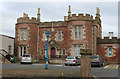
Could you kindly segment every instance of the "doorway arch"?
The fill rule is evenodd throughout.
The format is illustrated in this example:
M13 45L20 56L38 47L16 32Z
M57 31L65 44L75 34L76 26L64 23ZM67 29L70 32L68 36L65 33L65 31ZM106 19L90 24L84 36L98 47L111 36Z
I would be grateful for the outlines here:
M56 52L55 47L52 47L51 50L51 55L50 53L51 57L51 58L55 58Z

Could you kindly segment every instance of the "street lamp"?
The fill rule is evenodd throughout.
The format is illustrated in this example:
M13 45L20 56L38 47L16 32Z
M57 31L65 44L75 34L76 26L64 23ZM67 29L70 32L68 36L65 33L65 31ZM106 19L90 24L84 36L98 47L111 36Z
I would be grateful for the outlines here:
M48 46L50 34L49 30L48 29L45 33L46 34L47 42L47 48L46 61L46 65L45 69L48 69Z

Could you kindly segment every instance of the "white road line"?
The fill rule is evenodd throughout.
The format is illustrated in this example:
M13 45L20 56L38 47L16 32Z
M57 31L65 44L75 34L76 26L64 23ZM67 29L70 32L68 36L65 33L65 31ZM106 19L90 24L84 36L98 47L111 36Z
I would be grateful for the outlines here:
M63 65L51 65L54 66L65 66Z
M59 65L52 65L50 66L62 67L67 67L76 68L81 66L71 66ZM42 66L46 64L33 64L31 65L35 65Z
M46 64L31 64L33 65L37 65L42 66Z

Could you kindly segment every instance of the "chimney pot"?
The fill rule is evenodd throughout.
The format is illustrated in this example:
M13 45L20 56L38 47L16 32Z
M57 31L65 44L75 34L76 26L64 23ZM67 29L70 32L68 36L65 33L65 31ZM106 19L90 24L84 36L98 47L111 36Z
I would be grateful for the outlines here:
M67 21L67 16L64 16L64 21Z

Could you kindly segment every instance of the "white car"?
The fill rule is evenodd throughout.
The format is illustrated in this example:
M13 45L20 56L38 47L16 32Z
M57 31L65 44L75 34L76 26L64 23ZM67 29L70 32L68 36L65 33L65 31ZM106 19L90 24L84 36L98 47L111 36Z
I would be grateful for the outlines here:
M70 65L80 65L80 58L79 57L71 56L67 56L67 58L65 60L65 66Z
M24 54L21 58L21 64L24 63L31 63L32 65L32 59L31 54Z

